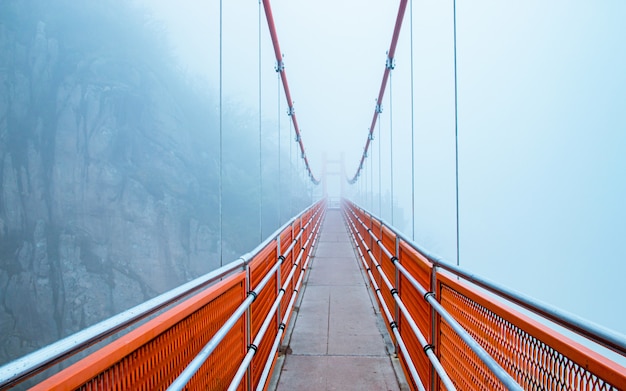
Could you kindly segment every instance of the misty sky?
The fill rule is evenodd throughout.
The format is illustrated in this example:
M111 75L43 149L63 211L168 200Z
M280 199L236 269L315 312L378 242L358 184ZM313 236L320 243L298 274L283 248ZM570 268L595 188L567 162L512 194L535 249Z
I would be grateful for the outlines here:
M479 274L626 334L625 288L626 190L626 42L626 2L617 0L593 1L475 1L457 2L460 247L460 265ZM364 145L378 90L399 2L386 0L312 1L274 0L272 4L296 111L314 173L321 173L323 153L334 159L344 152L348 176L353 174ZM414 92L416 185L415 190L415 240L424 247L450 261L455 262L454 97L452 1L422 1L413 3ZM365 207L391 221L389 204L380 206L365 191L377 192L380 176L383 193L390 190L390 111L393 115L394 196L401 208L395 208L394 223L411 236L411 93L410 28L408 11L398 48L392 83L392 104L387 90L381 122L382 137L377 134L364 173L351 193ZM165 23L183 67L218 86L219 1L141 0ZM258 111L258 1L224 0L224 98ZM261 23L262 110L266 137L276 137L278 112L277 77L264 13ZM286 104L280 95L281 144L289 144ZM382 176L378 173L379 143L382 150Z

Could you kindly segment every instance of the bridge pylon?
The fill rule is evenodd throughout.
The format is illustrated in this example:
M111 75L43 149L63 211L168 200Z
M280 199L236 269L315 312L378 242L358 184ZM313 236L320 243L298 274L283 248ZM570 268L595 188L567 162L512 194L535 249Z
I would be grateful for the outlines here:
M323 195L331 199L339 199L345 196L345 179L346 177L344 153L341 154L339 159L329 159L326 151L323 155L322 179L323 185ZM333 177L331 182L328 177Z

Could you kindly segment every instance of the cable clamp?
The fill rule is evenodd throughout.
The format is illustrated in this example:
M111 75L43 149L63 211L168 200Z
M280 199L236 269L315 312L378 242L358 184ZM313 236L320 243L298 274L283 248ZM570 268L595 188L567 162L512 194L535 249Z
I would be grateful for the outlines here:
M390 260L394 265L395 263L396 262L400 260L395 256L393 256Z
M428 298L432 296L432 297L436 297L435 296L434 292L427 292L424 296L424 298L427 302L428 300Z
M430 344L428 344L423 347L425 353L429 352L427 351L430 350L434 350L434 345Z
M286 326L285 323L280 323L279 328L279 330L285 330Z
M386 68L390 70L396 69L395 68L395 59L393 58L387 57L386 62Z
M380 288L376 288L375 292L380 292L381 291Z
M392 330L396 328L398 328L398 326L396 322L394 321L393 321L389 323L390 327Z
M284 63L281 59L281 61L277 62L275 66L275 70L278 74L278 72L283 72L284 70Z
M285 289L281 288L280 290L279 288L279 295L282 291L283 294L286 293Z
M278 261L282 263L285 259L286 258L282 255L279 255L278 257Z
M253 291L250 291L246 294L249 296L253 296L253 301L256 300L257 296L257 293Z
M291 116L295 114L295 110L293 106L289 106L287 113L289 117L290 116Z
M371 249L369 248L367 248L367 252L370 253L371 253Z
M257 352L258 348L255 344L251 344L248 346L248 350L254 350L252 351Z
M390 291L391 295L397 295L398 293L397 289L396 288L392 288Z
M373 132L369 132L368 134L368 138L371 142L372 141L374 140L374 136Z
M375 109L376 113L381 114L383 112L383 108L381 104L377 104Z

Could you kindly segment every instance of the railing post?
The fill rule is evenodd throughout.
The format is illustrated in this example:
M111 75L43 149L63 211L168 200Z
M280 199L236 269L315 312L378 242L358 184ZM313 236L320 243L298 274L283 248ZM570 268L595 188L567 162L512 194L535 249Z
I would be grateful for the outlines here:
M440 362L441 361L440 350L437 344L437 332L439 329L437 322L437 315L435 310L433 306L430 306L431 310L431 340L430 342L434 348L435 353ZM435 298L437 298L438 294L436 287L437 281L437 265L432 264L431 270L430 283L430 292L433 292ZM431 390L437 389L438 378L433 366L431 364L430 368L431 376Z
M398 296L399 294L401 298L400 286L399 281L400 276L399 275L399 270L397 266L397 262L393 262L391 259L392 264L394 265L395 277L395 287L398 291ZM394 299L394 316L396 321L398 325L400 325L399 312L399 308L398 304ZM399 260L399 239L397 235L395 235L395 244L394 257ZM397 356L399 352L399 347L396 341L395 351ZM402 332L401 328L399 332Z
M374 247L374 241L371 235L367 235L369 241L368 245L370 249L373 249ZM372 214L369 214L369 227L371 231L373 228L373 219L374 221ZM368 260L368 263L371 263L371 260ZM371 269L371 264L370 267Z
M251 334L252 330L251 323L251 305L246 310L246 351L249 347L252 342ZM246 274L245 283L245 288L246 294L252 290L251 285L251 279L250 262L252 258L244 264ZM251 391L252 389L252 377L251 366L248 366L246 373L246 390Z
M282 285L281 277L283 264L277 270L276 298L280 294L280 290ZM277 249L276 262L279 262L282 255L280 237L282 233L277 236L276 242L277 244ZM279 301L276 315L277 325L277 331L280 326L281 322L281 304Z

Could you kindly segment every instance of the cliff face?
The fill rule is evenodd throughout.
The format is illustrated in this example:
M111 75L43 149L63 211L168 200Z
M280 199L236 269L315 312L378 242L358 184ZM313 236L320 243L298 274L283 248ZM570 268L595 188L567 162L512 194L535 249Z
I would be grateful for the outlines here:
M8 2L2 5L5 18L0 20L0 234L0 363L8 361L132 306L212 269L219 263L216 215L216 182L217 158L206 124L211 121L210 115L198 110L192 116L163 74L163 67L154 63L156 57L120 54L103 43L90 50L80 34L64 32L68 27L52 16L50 11L30 13L29 8L34 4L45 10L47 2ZM190 119L195 114L205 126L199 130ZM228 259L242 249L234 248L223 256Z

